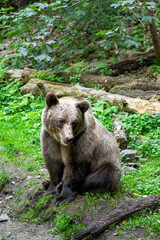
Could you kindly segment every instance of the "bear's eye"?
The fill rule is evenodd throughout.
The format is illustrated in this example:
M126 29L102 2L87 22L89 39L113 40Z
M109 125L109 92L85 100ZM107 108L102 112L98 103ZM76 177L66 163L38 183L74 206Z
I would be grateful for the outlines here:
M77 121L73 121L72 123L72 127L75 128L76 128L77 124Z
M62 119L57 122L58 127L62 127L64 125L65 121L65 120Z

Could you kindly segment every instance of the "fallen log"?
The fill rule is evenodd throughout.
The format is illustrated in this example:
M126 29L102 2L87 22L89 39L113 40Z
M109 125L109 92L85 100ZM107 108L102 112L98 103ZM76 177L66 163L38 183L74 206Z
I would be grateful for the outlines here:
M152 195L146 198L129 199L125 200L125 202L119 206L100 221L99 221L94 225L85 229L74 235L73 240L78 240L83 239L88 236L96 237L98 236L107 229L108 226L116 222L118 222L133 213L149 207L154 207L158 205L159 204L160 196Z
M31 79L23 88L21 91L21 94L31 93L34 95L42 95L40 94L46 95L47 92L52 91L59 97L68 96L86 97L91 96L95 97L96 95L96 99L106 99L108 103L112 106L117 106L119 110L120 110L133 113L160 113L160 102L155 99L147 100L145 100L137 98L132 98L121 95L108 93L102 90L97 90L95 89L82 87L78 84L74 86L72 85L56 83L46 81L37 79Z
M103 67L96 70L91 73L99 75L99 74L106 69L111 69L113 72L109 75L113 76L117 76L121 74L122 74L127 71L127 72L131 72L132 70L136 70L143 66L149 66L153 64L155 59L155 55L154 50L152 50L150 51L136 55L132 55L134 56L128 58L124 60L119 61L114 64L111 64L106 67Z
M114 88L121 89L126 89L147 91L151 91L151 90L155 91L159 91L160 89L160 82L152 82L148 79L136 79L122 76L115 77L107 76L103 75L99 76L83 73L78 81L86 87L90 87L94 88L95 86L103 89L107 91L109 91Z
M97 87L111 93L121 92L117 94L119 94L131 97L133 96L134 98L139 97L143 99L148 100L155 96L157 97L157 100L160 100L160 82L155 82L151 81L147 78L142 78L136 79L128 77L121 76L115 77L105 76L103 75L99 76L83 73L78 81L86 87L92 88ZM8 78L13 79L18 79L25 84L31 79L31 75L33 75L36 71L35 69L25 68L23 69L12 69L8 70ZM70 76L72 76L72 73L60 72L56 75L63 78L63 82L66 84L70 84Z
M121 122L122 115L118 115L116 116L115 116L114 120L114 124L113 135L116 140L118 144L119 148L124 149L128 148L127 147L127 135L125 129L124 129L122 121Z

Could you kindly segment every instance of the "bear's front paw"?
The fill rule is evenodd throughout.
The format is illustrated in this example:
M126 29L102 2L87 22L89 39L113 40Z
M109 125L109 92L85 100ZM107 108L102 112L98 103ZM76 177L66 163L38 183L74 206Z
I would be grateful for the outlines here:
M63 203L67 203L72 201L76 198L77 192L71 192L73 193L67 196L68 197L64 196L60 196L54 199L53 204L55 204L57 206L61 205Z

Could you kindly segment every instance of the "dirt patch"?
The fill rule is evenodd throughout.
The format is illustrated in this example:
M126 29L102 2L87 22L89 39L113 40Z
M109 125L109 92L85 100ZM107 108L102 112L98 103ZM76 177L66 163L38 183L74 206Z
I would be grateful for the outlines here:
M55 239L49 232L49 228L48 226L44 224L42 225L38 225L27 223L26 223L15 221L12 219L10 219L10 220L6 222L0 223L0 236L8 240L47 240L51 240ZM57 239L58 240L58 237Z

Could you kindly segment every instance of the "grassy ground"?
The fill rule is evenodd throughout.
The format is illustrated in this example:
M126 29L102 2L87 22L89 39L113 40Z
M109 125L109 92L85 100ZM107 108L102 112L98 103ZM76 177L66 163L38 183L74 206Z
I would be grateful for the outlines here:
M21 84L17 81L8 80L8 82L1 82L0 99L0 147L0 156L3 162L7 162L17 166L24 167L25 171L29 171L36 175L40 174L40 167L44 164L41 154L40 140L41 118L41 113L46 101L43 97L35 97L29 94L22 96L18 93L21 88ZM122 174L121 185L121 189L112 198L108 193L101 195L86 194L83 198L82 205L89 208L90 204L97 206L99 199L108 199L114 206L116 198L122 199L134 197L142 197L160 193L160 119L159 115L143 114L125 114L123 120L129 139L129 148L138 150L138 162L140 166L138 170L130 173L126 175ZM41 199L37 199L32 208L26 208L26 212L23 212L22 219L32 221L37 223L45 221L47 219L45 216L50 213L50 216L55 210L60 212L54 214L54 224L51 228L51 233L62 233L64 238L66 238L84 227L82 221L82 214L76 210L71 213L67 211L69 205L64 205L47 210L47 205L51 200L50 195ZM141 226L146 228L147 231L156 233L160 232L160 220L159 209L146 209L145 211L133 215L125 220L125 224L121 224L121 229L130 229ZM118 114L118 110L114 107L110 107L105 101L99 101L92 106L95 116L112 132L112 119L114 115ZM3 168L0 175L0 190L4 185L7 182L9 177ZM23 193L23 189L19 189L19 196ZM43 215L39 216L39 212L43 209ZM37 181L30 183L33 185L37 185ZM126 165L122 161L122 166Z

